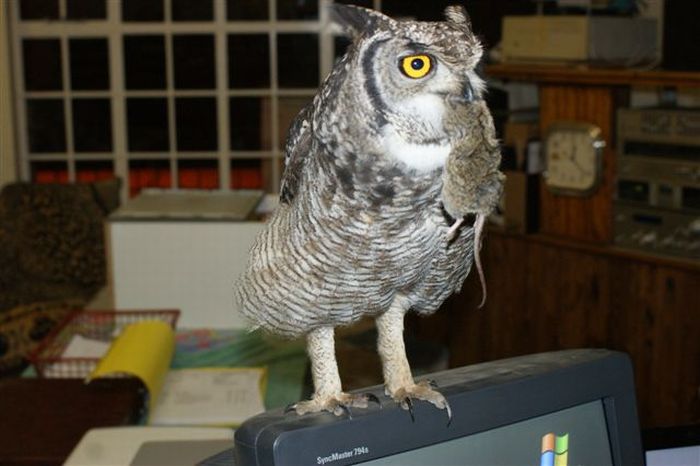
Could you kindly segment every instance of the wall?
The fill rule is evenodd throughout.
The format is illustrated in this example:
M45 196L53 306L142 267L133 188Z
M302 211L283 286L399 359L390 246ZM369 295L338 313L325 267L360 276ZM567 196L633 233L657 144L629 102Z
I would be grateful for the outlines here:
M14 131L12 111L13 107L12 100L11 85L10 58L9 54L10 48L8 20L8 2L2 2L0 5L0 186L17 179L17 169L15 156L14 137Z

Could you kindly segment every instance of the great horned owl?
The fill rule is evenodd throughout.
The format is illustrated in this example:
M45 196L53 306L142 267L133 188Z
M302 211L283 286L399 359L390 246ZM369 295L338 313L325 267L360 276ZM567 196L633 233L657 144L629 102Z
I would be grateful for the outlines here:
M489 113L481 100L483 83L474 70L482 55L482 47L472 32L463 7L447 7L444 22L397 21L368 9L338 5L334 6L335 19L354 41L325 81L316 97L296 118L289 131L280 205L251 249L247 269L235 286L235 294L244 315L261 328L289 337L306 336L315 391L312 398L292 406L300 414L325 410L340 414L350 406L367 406L368 395L343 393L334 351L334 327L353 323L364 316L375 316L378 332L378 351L382 361L386 393L407 409L412 399L425 400L450 411L445 397L424 381L415 384L406 356L403 338L403 317L409 310L423 315L431 314L454 292L459 290L469 272L475 251L475 228L455 217L474 213L481 221L497 203L502 179L497 169L499 161ZM462 226L449 231L456 221ZM450 200L443 208L443 195Z

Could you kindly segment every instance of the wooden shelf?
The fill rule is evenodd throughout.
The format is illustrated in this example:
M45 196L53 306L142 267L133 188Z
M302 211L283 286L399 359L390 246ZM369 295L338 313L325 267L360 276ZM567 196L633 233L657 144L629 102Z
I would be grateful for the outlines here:
M493 234L548 246L582 252L589 254L622 259L643 263L654 266L659 266L682 270L694 273L700 273L700 260L696 260L644 252L612 245L602 245L572 240L540 233L524 235L519 233L509 232L499 228L489 228L489 234Z
M496 64L488 65L485 70L487 76L500 79L544 83L574 84L581 85L628 86L662 86L684 88L700 87L700 72L692 72L614 68L593 67L589 65L533 64Z

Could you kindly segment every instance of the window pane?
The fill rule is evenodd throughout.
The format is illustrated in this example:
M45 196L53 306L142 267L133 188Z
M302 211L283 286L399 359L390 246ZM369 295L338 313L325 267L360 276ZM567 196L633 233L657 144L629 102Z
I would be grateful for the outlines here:
M235 189L259 189L263 188L263 174L262 159L234 159L231 161L230 180L230 188Z
M334 0L333 3L350 5L361 6L363 7L372 9L373 7L373 0Z
M176 89L214 89L216 85L214 59L214 37L210 35L174 35L173 40L175 85Z
M76 181L79 182L89 183L102 180L115 178L113 163L110 161L78 161L76 164Z
M63 104L63 100L59 99L27 99L27 122L30 152L38 153L59 152L66 152L65 129L65 121Z
M213 5L212 0L172 0L172 21L211 21L213 18Z
M165 44L163 36L154 36L124 36L124 56L126 89L166 89L165 59Z
M66 162L41 162L35 162L31 163L31 178L32 182L40 184L55 183L68 183L68 167Z
M267 20L269 15L268 12L268 0L227 0L227 20Z
M112 134L111 103L109 99L74 99L72 108L73 114L73 126L74 148L76 152L108 152L112 150Z
M249 35L228 35L228 56L229 88L266 88L270 86L269 54L269 36L265 34L253 34Z
M319 57L318 36L313 34L278 34L278 52L277 54L279 74L279 85L283 88L315 88L318 86L319 64Z
M59 19L59 9L58 0L20 0L20 17L24 20L47 19Z
M279 100L278 115L278 123L279 133L278 137L279 149L283 149L286 142L287 134L293 120L298 114L308 103L312 101L312 97L281 97Z
M107 39L70 39L69 43L70 55L70 70L71 88L77 90L101 90L110 88L108 50Z
M217 107L215 98L176 98L177 148L180 151L216 151L218 146Z
M219 189L218 160L202 160L196 159L194 160L178 160L178 187L188 189Z
M122 0L122 21L162 21L164 18L164 9L163 0Z
M26 39L22 41L23 49L24 73L24 82L26 91L45 90L58 90L62 89L62 74L60 41L57 39Z
M106 19L106 0L66 0L66 14L69 19Z
M230 142L232 150L252 150L271 149L270 136L270 98L248 97L241 98L231 98L229 108Z
M314 20L318 18L318 0L277 0L277 17L281 20Z
M167 99L163 98L127 98L128 150L133 152L138 151L169 151L167 104Z

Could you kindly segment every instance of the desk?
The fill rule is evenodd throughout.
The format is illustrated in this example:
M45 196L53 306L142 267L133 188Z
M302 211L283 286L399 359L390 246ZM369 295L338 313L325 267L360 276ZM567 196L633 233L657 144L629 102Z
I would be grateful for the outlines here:
M15 464L23 466L61 464L88 430L95 427L134 425L142 423L145 404L145 392L140 381L133 379L98 379L85 386L83 379L42 379L27 377L0 380L0 464L4 466ZM171 364L171 368L246 366L268 366L268 380L265 404L268 409L283 407L301 399L307 360L303 341L292 342L269 340L257 332L198 329L200 330L178 330L176 351ZM32 370L25 375L33 375Z
M136 379L102 379L87 385L80 379L7 378L0 381L0 463L6 466L16 464L23 466L61 464L87 430L97 427L132 425L138 423L142 415L146 393L142 383Z

